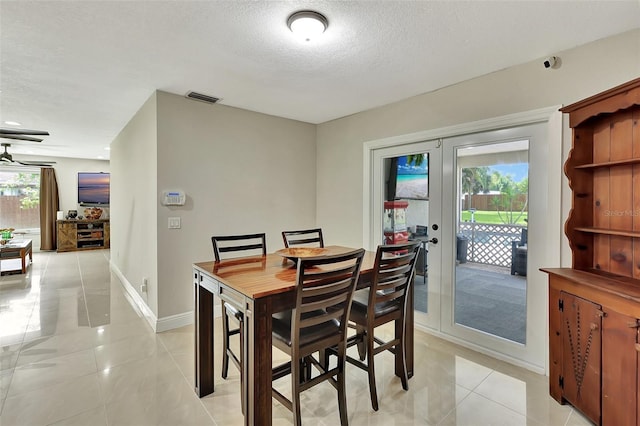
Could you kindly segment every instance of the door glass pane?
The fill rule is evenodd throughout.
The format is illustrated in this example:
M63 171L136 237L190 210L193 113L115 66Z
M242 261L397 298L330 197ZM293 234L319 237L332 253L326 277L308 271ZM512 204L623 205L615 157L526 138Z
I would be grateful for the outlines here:
M528 189L528 140L514 142L490 144L457 149L458 202L457 219L454 312L454 323L519 343L526 344L527 241Z
M404 242L408 240L418 240L422 242L418 259L416 263L416 272L414 284L414 310L424 313L428 313L428 275L427 271L428 261L429 199L429 153L418 153L388 159L388 182L386 194L384 222L384 244L390 244Z

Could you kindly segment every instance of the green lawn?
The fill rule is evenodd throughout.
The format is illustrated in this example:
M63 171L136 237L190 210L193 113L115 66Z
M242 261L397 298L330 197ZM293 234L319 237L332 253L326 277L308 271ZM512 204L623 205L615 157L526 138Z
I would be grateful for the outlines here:
M502 220L496 211L476 211L474 215L474 219L476 223L495 224L505 224L504 220ZM464 222L471 222L471 212L467 211L463 211L461 215L461 220ZM517 222L516 224L521 225L526 225L525 219L527 219L527 212L524 212ZM513 216L514 220L518 217L519 212L513 212ZM501 212L502 218L508 217L508 213Z

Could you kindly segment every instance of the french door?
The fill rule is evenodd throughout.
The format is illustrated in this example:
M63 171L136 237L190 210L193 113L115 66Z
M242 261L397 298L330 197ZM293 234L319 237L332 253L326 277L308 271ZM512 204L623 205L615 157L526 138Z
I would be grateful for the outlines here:
M375 151L373 158L373 176L377 176L378 190L374 190L373 205L381 207L373 210L373 229L379 230L371 238L372 248L388 239L388 232L385 228L385 220L384 201L390 199L388 185L394 185L395 175L396 162L392 160L414 155L422 155L427 164L428 180L426 196L422 193L419 199L413 198L405 199L407 205L406 214L407 233L411 234L408 238L420 240L422 245L417 264L417 273L414 283L414 299L415 321L423 326L437 329L440 321L440 287L441 245L442 189L442 149L440 141L424 141L406 145L397 146ZM399 188L397 196L402 194Z
M451 174L443 178L443 203L447 212L443 218L443 239L457 240L457 246L464 245L467 251L462 256L457 247L443 254L443 284L441 306L441 332L474 346L485 348L544 372L546 356L546 278L536 269L546 264L540 257L549 241L544 241L545 227L549 214L546 191L548 186L546 162L544 158L546 151L545 124L534 124L525 126L447 138L443 142L443 161ZM464 179L486 179L475 187Z
M428 231L428 239L436 238L439 242L427 244L427 269L424 276L418 275L414 284L415 325L444 338L542 373L546 370L546 355L547 287L545 277L538 269L543 266L559 266L561 239L560 197L561 151L558 135L550 136L550 129L561 131L560 121L550 113L545 120L504 129L473 132L424 141L382 141L380 146L369 150L369 184L369 197L365 199L365 245L373 248L384 240L384 204L389 173L387 160L405 155L429 154L429 193L426 215L422 220ZM472 226L479 218L469 219L474 207L464 202L471 194L463 182L463 169L473 167L503 166L517 162L526 173L529 184L525 193L520 192L521 203L492 208L503 211L495 214L504 216L506 210L513 216L522 212L526 219L498 226ZM481 311L473 311L468 302L474 302L474 292L486 300L489 290L486 277L499 269L503 274L494 279L516 284L517 291L508 286L491 288L492 293L503 300L494 302L515 305L509 315L492 305L480 306ZM492 250L505 252L502 261L484 259L477 257L481 250L489 248L490 243L497 245ZM480 312L485 321L494 321L495 329L475 321L474 312ZM511 327L516 317L520 325L515 336L503 331L504 326ZM518 268L511 274L511 261L520 260ZM490 195L489 184L476 193ZM483 268L484 279L470 266ZM512 257L512 247L520 248L519 255ZM519 176L516 180L520 183L525 177Z

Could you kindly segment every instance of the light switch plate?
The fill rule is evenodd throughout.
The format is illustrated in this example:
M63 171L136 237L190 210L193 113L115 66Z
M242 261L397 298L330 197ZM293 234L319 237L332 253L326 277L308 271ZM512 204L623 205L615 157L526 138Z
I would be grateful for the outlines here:
M169 217L168 220L168 228L171 229L180 229L181 227L181 218L179 217Z

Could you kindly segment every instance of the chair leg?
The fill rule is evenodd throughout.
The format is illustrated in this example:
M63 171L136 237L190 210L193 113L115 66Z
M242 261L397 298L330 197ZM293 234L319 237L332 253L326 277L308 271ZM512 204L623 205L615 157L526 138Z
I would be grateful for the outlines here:
M226 309L223 302L222 307L222 315L223 333L222 344L223 342L222 353L222 364L221 375L223 379L226 379L228 374L228 369L229 359L228 350L230 342L229 333L229 320Z
M406 391L409 389L408 384L408 375L406 357L406 346L404 338L401 338L399 343L395 346L395 351L399 350L401 354L402 372L401 380L403 389Z
M406 329L406 322L404 318L396 320L394 325L395 331L395 342L392 351L396 357L395 368L396 374L399 375L401 380L403 389L406 391L408 390L408 382L407 357L405 333Z
M366 356L366 344L365 339L366 337L365 328L364 328L360 326L356 326L356 335L359 336L357 340L357 347L360 361L364 361L364 360Z
M371 334L367 334L365 335L367 346L367 361L369 384L372 407L377 412L379 408L378 406L377 393L375 376L374 351L373 353L374 345L374 340L373 335L371 329Z
M303 383L307 380L311 378L311 373L312 365L309 359L309 357L305 357L305 358L300 359L299 363L300 371L300 377L301 383Z
M239 323L239 347L240 375L241 397L241 409L244 416L245 410L244 373L244 322L243 324L244 318L243 316L242 319Z
M345 374L345 360L344 356L338 356L338 365L341 366L338 373L337 378L337 385L339 410L341 426L348 426L347 405L346 397Z
M326 372L327 370L328 372L329 366L331 351L326 349L321 349L318 354L318 359L320 363L321 361L322 367Z
M297 360L299 361L294 363L292 359L291 366L291 379L292 393L291 397L293 418L293 423L297 426L301 426L301 419L300 396L301 365L302 360Z

